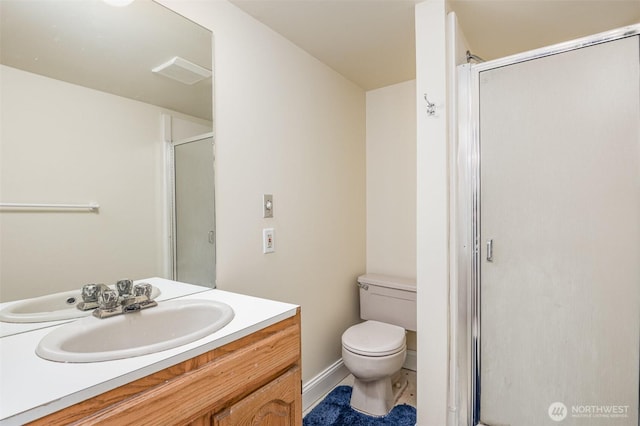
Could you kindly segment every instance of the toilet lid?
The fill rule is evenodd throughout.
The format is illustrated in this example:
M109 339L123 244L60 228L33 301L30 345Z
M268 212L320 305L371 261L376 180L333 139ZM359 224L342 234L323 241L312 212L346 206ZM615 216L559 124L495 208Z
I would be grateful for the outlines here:
M404 349L406 343L405 330L401 327L376 321L370 320L351 327L344 332L342 336L342 343L345 349L357 354L368 356L384 356L396 353Z

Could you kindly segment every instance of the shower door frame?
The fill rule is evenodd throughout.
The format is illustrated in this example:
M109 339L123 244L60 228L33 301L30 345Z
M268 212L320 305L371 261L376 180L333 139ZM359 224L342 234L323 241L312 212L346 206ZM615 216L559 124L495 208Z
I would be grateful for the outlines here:
M464 405L458 412L466 417L465 424L472 426L491 426L480 423L480 393L481 389L480 364L481 333L480 288L481 243L480 238L480 142L479 138L480 120L480 72L528 61L617 40L628 37L640 35L640 23L535 50L478 64L468 64L459 66L457 75L458 95L458 141L452 141L452 152L456 157L456 164L451 181L457 183L452 189L452 195L457 201L457 208L451 213L455 215L456 236L455 241L457 276L461 277L456 284L460 295L458 301L466 304L467 316L466 329L457 334L459 339L466 339L469 348L463 353L452 354L451 361L466 366L465 371L459 371L458 376L466 389L466 396L461 398L460 404ZM464 420L459 418L454 424Z
M176 171L175 150L178 146L190 143L197 142L207 139L211 139L215 147L215 136L214 132L207 132L186 138L168 142L167 147L167 154L168 198L169 236L170 244L169 243L170 275L172 280L178 280L178 273L177 232L178 234L176 211L177 213L176 190ZM212 288L216 288L217 265L215 265L217 261L217 243L215 229L216 222L215 207L215 200L214 202L213 224L214 230L213 238L214 252L214 274ZM215 175L215 149L212 147L213 162L212 166ZM214 180L211 184L215 195L215 176Z

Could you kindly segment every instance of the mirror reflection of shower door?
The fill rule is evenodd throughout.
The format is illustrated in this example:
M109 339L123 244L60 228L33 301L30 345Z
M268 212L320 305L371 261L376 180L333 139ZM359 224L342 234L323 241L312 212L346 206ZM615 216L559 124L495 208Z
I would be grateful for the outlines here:
M638 425L640 306L640 107L639 36L635 36L484 71L479 74L480 102L481 256L480 313L480 423L488 425L536 426L549 425ZM487 261L488 241L493 240L493 261Z
M173 149L174 169L174 251L175 265L174 278L178 281L210 287L215 287L215 232L214 197L214 158L213 137L175 144Z

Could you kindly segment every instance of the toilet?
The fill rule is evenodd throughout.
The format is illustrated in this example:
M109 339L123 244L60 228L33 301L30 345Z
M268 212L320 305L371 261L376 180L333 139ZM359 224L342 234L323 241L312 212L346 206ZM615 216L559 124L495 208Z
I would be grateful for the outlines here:
M342 334L342 357L344 364L354 377L354 382L350 404L353 409L372 416L384 416L392 409L400 392L394 392L392 378L403 366L406 356L406 330L416 331L416 281L408 279L377 274L366 274L358 277L360 305L360 317L365 321L349 328Z

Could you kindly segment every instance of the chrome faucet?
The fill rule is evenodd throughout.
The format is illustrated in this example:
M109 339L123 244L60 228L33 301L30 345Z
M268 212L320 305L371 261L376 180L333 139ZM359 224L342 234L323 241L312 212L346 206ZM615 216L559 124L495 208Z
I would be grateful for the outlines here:
M132 293L133 285L133 281L129 279L123 279L116 282L116 288L118 291L119 296L124 298L130 296Z
M110 288L104 284L96 284L92 283L90 284L86 284L82 287L81 294L83 301L77 304L77 308L84 311L94 309L99 306L98 299L99 293L105 290L110 290Z
M122 313L122 309L119 301L118 292L107 287L106 289L102 288L101 289L98 294L98 308L93 311L93 315L99 318L104 318Z
M141 283L133 286L133 297L126 298L122 302L122 307L123 313L127 313L134 312L151 307L157 306L157 302L151 299L152 288L151 284L145 283Z
M125 313L136 312L140 310L152 307L157 306L157 302L151 299L152 288L151 284L146 283L142 283L134 285L131 280L121 280L116 283L116 290L112 289L104 284L87 284L82 287L82 295L83 301L77 304L78 309L85 310L94 309L93 315L98 318L105 318Z

